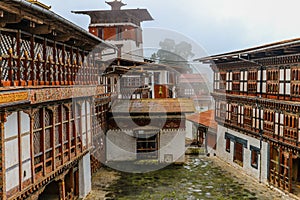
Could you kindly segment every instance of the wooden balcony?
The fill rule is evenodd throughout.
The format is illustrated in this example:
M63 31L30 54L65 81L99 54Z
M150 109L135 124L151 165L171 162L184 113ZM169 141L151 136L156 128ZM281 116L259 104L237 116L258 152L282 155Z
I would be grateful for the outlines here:
M0 87L4 88L9 87L43 86L51 86L55 87L59 86L82 85L86 85L97 84L100 67L97 63L94 62L94 58L85 51L73 46L68 45L48 39L37 36L20 31L5 29L0 29L0 49L1 53L0 58Z

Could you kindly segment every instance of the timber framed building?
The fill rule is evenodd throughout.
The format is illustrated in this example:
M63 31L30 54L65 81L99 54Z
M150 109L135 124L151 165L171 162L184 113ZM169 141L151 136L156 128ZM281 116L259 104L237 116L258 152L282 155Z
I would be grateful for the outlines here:
M108 81L106 76L102 77L100 64L101 58L93 56L97 53L101 53L101 49L108 48L114 48L93 35L49 10L47 6L40 3L36 5L24 0L1 0L0 5L0 126L0 149L1 153L0 172L0 199L7 199L72 199L86 196L91 188L91 173L90 154L94 148L102 149L101 143L97 146L93 140L100 140L107 125L106 114L111 96L110 88L114 88L114 81Z
M297 186L300 185L300 120L299 115L300 103L300 90L299 86L300 80L300 39L294 39L248 49L198 59L202 62L210 64L214 72L214 90L213 94L216 104L215 118L218 123L218 132L217 149L218 155L234 165L242 168L247 173L255 177L259 180L270 184L287 191L297 193Z

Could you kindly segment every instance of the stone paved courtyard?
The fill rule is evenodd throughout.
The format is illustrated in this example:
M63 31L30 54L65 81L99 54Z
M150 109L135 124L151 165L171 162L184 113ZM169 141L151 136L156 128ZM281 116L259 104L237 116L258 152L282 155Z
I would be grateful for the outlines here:
M235 168L222 161L216 157L202 157L192 157L188 158L186 164L182 166L170 166L161 170L143 174L133 174L121 172L117 172L108 168L103 168L93 175L93 179L92 192L87 196L86 200L133 199L161 199L165 200L186 199L190 200L203 199L240 199L283 200L289 200L296 199L256 181L251 177L242 173Z

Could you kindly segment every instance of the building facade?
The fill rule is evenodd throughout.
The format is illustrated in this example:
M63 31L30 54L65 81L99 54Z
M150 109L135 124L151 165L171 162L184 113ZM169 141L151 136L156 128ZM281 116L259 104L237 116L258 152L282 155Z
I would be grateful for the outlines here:
M294 39L229 53L202 58L199 60L205 63L209 63L214 71L214 91L213 96L216 102L216 109L215 114L218 125L218 138L217 151L220 157L237 166L256 178L261 181L290 192L297 193L297 188L300 183L299 174L299 152L300 130L299 107L299 89L298 84L299 80L299 51L300 43L299 39Z
M89 27L89 32L98 37L113 44L118 47L117 53L117 57L122 57L123 59L139 61L144 61L143 52L143 44L141 22L145 21L149 21L153 20L149 12L145 9L120 9L126 5L122 1L114 0L106 3L111 6L111 10L82 11L74 11L74 13L79 14L84 14L90 16L91 20ZM105 53L110 53L112 50L106 50Z
M189 99L170 99L139 99L127 101L121 100L116 101L113 103L111 112L112 116L109 121L109 130L107 133L107 149L108 147L107 161L124 161L147 160L147 159L156 160L160 163L171 163L175 162L180 163L184 162L186 126L185 125L185 114L194 112L194 108L193 101Z
M181 74L178 78L178 82L176 86L179 99L180 98L189 98L193 99L195 107L197 112L201 112L211 110L213 107L213 100L211 95L210 94L211 90L210 86L211 84L206 77L208 75L204 74Z
M107 82L107 76L102 77L99 65L94 61L100 58L93 57L94 53L101 53L102 48L114 48L112 46L49 10L47 6L35 1L35 5L26 1L4 0L0 2L1 15L0 20L1 24L0 33L0 112L1 138L0 147L1 151L0 174L0 199L71 199L84 197L91 191L91 152L94 156L94 148L104 148L95 143L107 126L106 113L111 96L107 89L115 86ZM100 83L100 78L106 81Z

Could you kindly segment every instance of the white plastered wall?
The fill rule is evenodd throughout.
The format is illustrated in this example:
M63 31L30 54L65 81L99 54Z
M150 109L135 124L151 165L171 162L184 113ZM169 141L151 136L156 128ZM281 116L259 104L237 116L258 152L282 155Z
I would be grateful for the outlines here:
M133 137L133 132L131 131L126 131L126 132L115 130L109 130L107 133L106 141L107 155L107 161L124 161L135 160L136 158L136 138Z
M269 147L268 143L262 141L262 150L261 155L258 156L258 167L257 169L251 166L251 156L250 145L256 147L256 148L260 148L260 140L240 133L224 127L225 126L218 125L217 142L217 155L218 157L234 166L243 170L243 172L253 177L259 181L260 176L261 176L261 180L264 184L268 182L267 176L268 170L268 159ZM225 132L227 132L237 137L247 140L247 148L243 148L243 167L242 167L234 162L233 163L234 146L234 142L230 141L230 152L226 152L226 147ZM261 160L261 165L260 163ZM261 171L260 169L261 166Z
M90 192L91 190L91 174L90 157L90 153L89 153L84 156L83 157L79 162L79 197L82 198L86 197Z
M8 116L7 120L4 126L4 134L6 142L5 143L5 157L6 179L6 192L18 186L20 181L19 172L20 169L19 164L20 163L19 158L19 153L20 151L18 147L19 140L18 135L18 129L20 129L21 139L22 157L21 155L22 161L22 175L21 180L26 181L32 177L31 172L31 167L30 144L30 137L29 133L30 129L30 120L29 115L23 112L20 112L20 128L18 122L18 112L15 112Z
M185 160L185 136L186 134L184 130L164 130L160 132L159 157L159 161L162 162L184 162ZM172 161L168 159L172 157Z

